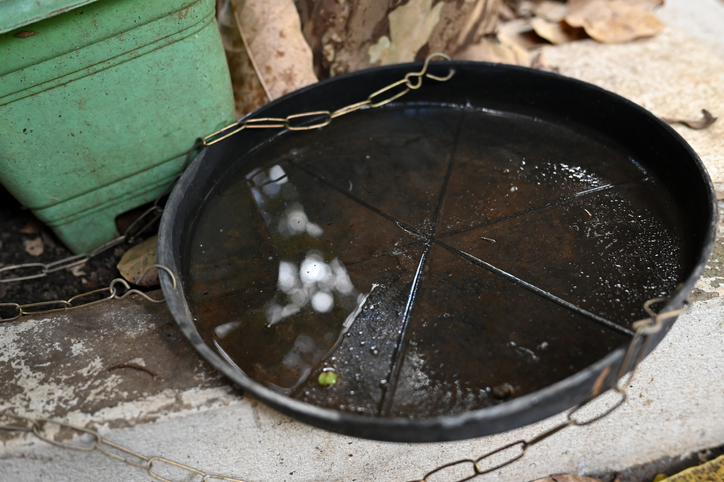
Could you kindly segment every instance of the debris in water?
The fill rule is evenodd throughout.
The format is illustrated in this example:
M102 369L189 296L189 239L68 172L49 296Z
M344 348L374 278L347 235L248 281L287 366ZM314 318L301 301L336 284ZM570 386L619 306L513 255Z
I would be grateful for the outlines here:
M496 386L491 389L491 393L494 398L501 400L506 400L512 397L515 391L514 387L508 383L503 383Z
M337 376L336 372L332 370L327 370L329 371L324 371L319 375L318 379L318 383L322 386L330 386L335 384L337 380Z

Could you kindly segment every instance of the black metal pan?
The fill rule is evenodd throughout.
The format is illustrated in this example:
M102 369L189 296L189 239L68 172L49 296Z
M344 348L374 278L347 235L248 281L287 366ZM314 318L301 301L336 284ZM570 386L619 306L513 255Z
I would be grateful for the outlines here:
M426 78L423 86L381 107L367 108L333 119L329 125L302 132L279 129L247 129L206 148L187 169L173 191L162 218L157 257L177 277L176 289L166 274L161 282L171 312L190 341L209 362L259 400L294 418L336 432L378 440L420 442L462 439L497 433L538 421L578 404L599 387L610 387L633 334L633 323L647 316L642 305L651 298L666 297L661 312L681 308L704 268L712 249L717 217L712 185L699 158L679 135L651 113L618 96L591 85L551 73L486 63L438 62L429 67L439 77L456 70L447 82ZM341 76L302 89L267 105L249 117L272 117L343 108L421 68L419 63L378 68ZM672 316L646 347L649 352L675 322ZM298 117L295 122L317 122L311 117Z

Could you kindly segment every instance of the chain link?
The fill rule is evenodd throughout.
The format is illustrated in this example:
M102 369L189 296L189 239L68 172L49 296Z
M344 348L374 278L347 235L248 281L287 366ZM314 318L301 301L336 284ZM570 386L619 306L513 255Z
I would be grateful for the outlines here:
M202 481L218 480L232 482L245 482L240 479L211 474L184 464L165 458L157 456L148 457L113 442L106 440L97 431L56 420L41 418L36 419L16 414L10 409L0 410L0 430L31 433L39 439L58 447L78 451L90 452L96 450L114 459L144 470L152 477L163 482L174 482L166 472L176 472L183 475L175 476L175 480L185 480L192 475L200 476ZM59 430L56 436L51 435L50 426L56 426ZM64 440L58 440L61 432L68 439Z
M10 303L0 303L0 323L14 321L23 316L57 312L101 303L114 299L123 299L129 296L139 296L153 303L164 303L164 299L157 300L150 297L145 293L132 288L128 282L121 278L116 278L106 287L77 295L67 300L53 300L26 304ZM162 269L169 274L175 288L177 283L176 278L169 268L156 264L145 269L138 279L142 280L152 269ZM14 316L7 317L6 313L12 309ZM101 299L93 299L101 296Z
M438 58L450 60L447 55L440 53L433 53L427 57L422 68L419 72L409 72L403 78L388 85L370 94L366 100L345 106L334 111L322 110L296 114L281 118L265 118L245 119L225 127L205 137L202 141L204 146L209 146L221 141L246 129L271 128L285 128L292 131L300 131L317 129L328 125L336 118L356 111L366 107L374 108L382 106L392 102L413 90L419 89L423 83L423 78L428 78L442 82L449 80L456 72L451 68L446 76L439 76L427 72L431 60Z
M411 482L431 482L445 479L451 482L462 482L474 479L512 464L525 456L529 448L537 444L570 426L586 426L595 423L611 414L626 402L628 389L638 366L645 355L650 336L660 331L666 319L679 316L688 307L687 303L683 308L658 314L652 309L653 305L666 302L667 298L653 298L643 305L649 317L638 321L633 324L635 332L623 359L613 388L601 393L601 387L610 370L605 368L594 385L591 395L585 400L568 411L565 421L527 440L518 440L486 453L475 459L463 459L441 465L430 471L422 478ZM599 400L604 393L613 393L618 395L617 400L610 406L587 418L577 418L576 415L585 408L589 408L594 401ZM459 474L461 467L469 467L468 474L461 477Z

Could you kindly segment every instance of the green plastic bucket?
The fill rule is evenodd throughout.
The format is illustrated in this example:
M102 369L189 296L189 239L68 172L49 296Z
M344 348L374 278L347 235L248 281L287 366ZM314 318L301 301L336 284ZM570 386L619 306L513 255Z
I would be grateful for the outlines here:
M185 154L195 139L235 120L234 103L230 77L216 23L214 0L200 0L196 2L113 0L95 2L44 0L0 2L0 182L41 220L51 227L64 243L76 253L90 250L116 237L115 216L154 199L180 170Z

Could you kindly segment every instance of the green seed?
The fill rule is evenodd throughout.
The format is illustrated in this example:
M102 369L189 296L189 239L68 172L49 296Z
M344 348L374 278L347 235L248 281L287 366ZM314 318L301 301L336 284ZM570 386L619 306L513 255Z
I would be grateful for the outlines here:
M334 385L337 380L337 376L336 372L332 371L327 371L320 373L318 381L321 386L327 386Z

